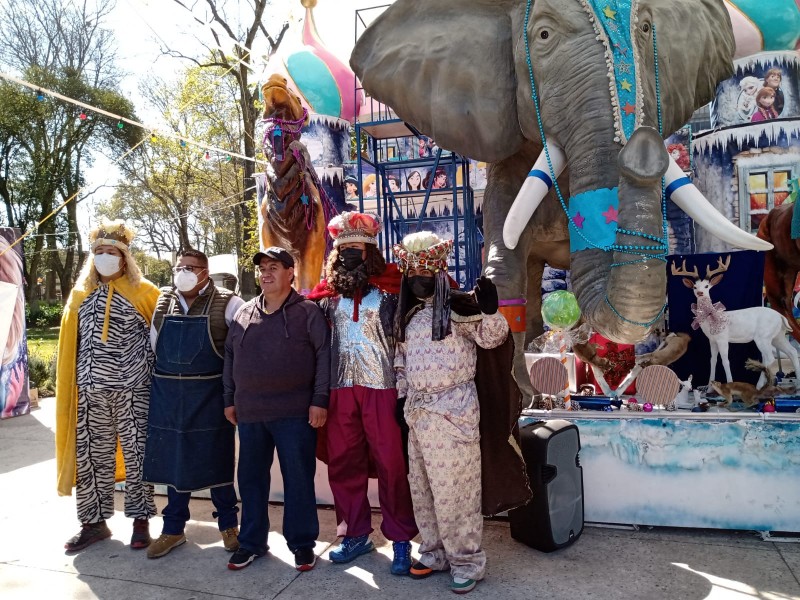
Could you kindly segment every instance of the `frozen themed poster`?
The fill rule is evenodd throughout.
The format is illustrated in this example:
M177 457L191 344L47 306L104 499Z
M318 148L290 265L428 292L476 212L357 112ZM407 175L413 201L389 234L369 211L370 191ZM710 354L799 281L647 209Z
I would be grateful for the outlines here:
M25 330L25 313L23 257L20 244L10 247L18 237L18 231L10 228L0 228L0 349L2 349L2 362L0 366L0 418L8 418L28 413L30 408L28 389L27 350Z
M768 212L784 203L791 194L793 181L800 177L800 93L798 89L800 73L800 55L796 52L765 52L735 61L735 76L721 83L711 109L711 121L716 128L693 136L690 150L693 182L715 209L743 230L755 234ZM696 225L693 252L725 252L734 248L700 225ZM760 94L771 98L755 107L745 96L751 95L757 101ZM678 253L690 253L680 246L673 250ZM762 93L767 87L774 92Z
M797 115L800 110L800 57L797 52L763 52L735 61L735 76L720 83L711 110L711 121L714 128L768 121Z

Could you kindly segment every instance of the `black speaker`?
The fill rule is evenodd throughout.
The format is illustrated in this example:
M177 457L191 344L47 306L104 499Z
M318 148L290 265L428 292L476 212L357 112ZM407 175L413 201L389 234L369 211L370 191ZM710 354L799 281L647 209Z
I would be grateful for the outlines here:
M531 501L526 505L509 511L510 529L513 538L527 545L544 552L550 552L572 544L581 535L584 524L583 479L579 461L580 441L578 427L564 419L531 423L520 429L521 449L533 494Z

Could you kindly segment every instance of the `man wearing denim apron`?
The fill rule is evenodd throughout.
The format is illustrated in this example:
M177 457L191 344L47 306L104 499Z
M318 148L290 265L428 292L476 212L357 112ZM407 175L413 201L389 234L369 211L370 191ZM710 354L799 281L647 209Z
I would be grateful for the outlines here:
M232 552L238 549L237 497L233 486L235 443L235 428L224 416L222 376L224 360L224 344L230 322L244 302L230 290L216 287L209 277L207 256L200 251L189 250L182 253L173 271L175 287L163 288L152 320L151 339L156 356L151 395L148 434L144 464L144 479L150 483L168 485L168 503L164 509L162 535L148 547L148 558L160 558L187 541L183 530L190 516L189 507L191 492L209 488L225 549Z

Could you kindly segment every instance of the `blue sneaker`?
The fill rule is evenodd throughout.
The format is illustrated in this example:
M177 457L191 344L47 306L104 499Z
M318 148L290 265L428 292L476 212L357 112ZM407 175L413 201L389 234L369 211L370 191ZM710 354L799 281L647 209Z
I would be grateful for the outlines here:
M356 537L345 536L340 545L329 553L330 560L335 563L346 563L351 561L359 556L370 552L375 549L373 542L370 540L368 534Z
M411 545L409 541L402 541L398 542L393 542L393 548L394 556L391 567L391 573L395 575L405 576L409 574L411 563Z

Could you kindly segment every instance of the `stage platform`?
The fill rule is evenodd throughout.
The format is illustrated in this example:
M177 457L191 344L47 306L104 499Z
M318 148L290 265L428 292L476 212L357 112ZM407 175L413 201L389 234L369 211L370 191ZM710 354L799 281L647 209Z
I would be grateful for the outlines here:
M755 530L765 532L800 532L800 414L786 413L731 412L725 409L713 408L717 412L695 413L684 411L629 412L625 411L524 411L520 424L549 419L566 419L579 426L581 446L580 457L584 478L585 520L589 522L657 526Z
M520 420L521 426L537 420L566 419L578 425L581 444L580 461L583 468L585 522L637 526L659 526L761 531L766 536L783 532L800 533L800 414L786 413L731 412L720 408L711 408L713 412L699 413L659 410L650 413L615 410L611 412L598 411L526 410ZM315 479L317 503L321 506L333 505L333 499L328 482L326 465L318 461ZM283 485L276 455L271 471L271 501L283 502ZM368 494L371 506L378 507L377 479L369 481ZM193 495L208 498L208 490ZM166 488L157 485L157 493L166 493Z

